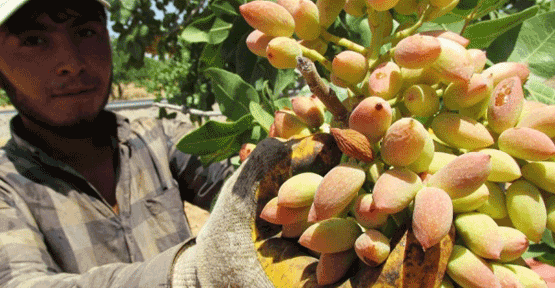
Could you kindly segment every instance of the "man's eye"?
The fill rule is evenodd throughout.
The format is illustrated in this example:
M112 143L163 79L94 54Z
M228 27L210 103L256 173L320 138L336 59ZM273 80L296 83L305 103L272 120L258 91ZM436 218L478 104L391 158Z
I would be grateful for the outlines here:
M22 45L25 46L37 46L42 45L46 43L46 40L43 38L36 36L28 36L30 37L25 37L22 41Z
M80 29L82 30L78 31L79 36L86 38L91 37L97 34L96 31L95 31L91 29Z

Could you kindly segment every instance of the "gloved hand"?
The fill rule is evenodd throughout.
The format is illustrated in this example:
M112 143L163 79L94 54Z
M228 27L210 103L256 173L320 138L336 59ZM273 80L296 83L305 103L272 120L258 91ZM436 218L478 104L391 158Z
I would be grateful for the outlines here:
M308 250L297 243L296 239L289 239L280 237L281 226L269 223L259 217L261 210L269 200L276 196L280 185L293 175L309 171L323 175L340 162L341 153L331 134L315 134L305 138L282 141L275 138L269 138L259 143L247 159L224 185L210 217L199 233L194 246L184 249L175 264L173 287L301 287L305 288L318 287L316 276L316 269L318 258L310 254ZM340 281L328 287L437 287L443 277L447 260L453 246L454 230L437 245L424 252L409 229L401 229L392 240L392 251L387 261L378 267L369 267L361 261L356 260L347 273Z

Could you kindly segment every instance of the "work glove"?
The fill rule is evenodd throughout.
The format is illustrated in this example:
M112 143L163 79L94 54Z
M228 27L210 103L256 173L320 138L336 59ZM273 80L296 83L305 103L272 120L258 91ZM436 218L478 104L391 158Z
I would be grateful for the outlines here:
M298 139L282 140L275 138L268 138L260 142L246 160L225 183L209 218L199 233L196 242L185 246L175 263L172 283L173 287L305 287L438 287L445 273L447 260L453 247L454 229L439 244L424 251L411 232L410 228L402 227L395 232L391 242L391 253L385 263L375 267L370 267L356 257L345 273L340 274L334 283L326 286L318 284L317 273L319 255L300 245L297 238L282 237L282 226L270 223L260 218L261 211L270 200L276 196L281 184L293 176L305 172L313 172L323 176L331 169L340 163L342 154L332 135L323 132Z

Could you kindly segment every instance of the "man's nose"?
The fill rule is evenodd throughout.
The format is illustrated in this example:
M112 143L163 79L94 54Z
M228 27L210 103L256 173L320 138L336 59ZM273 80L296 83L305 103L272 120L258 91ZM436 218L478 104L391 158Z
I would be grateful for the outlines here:
M73 61L71 62L65 62L58 67L56 71L57 76L70 76L77 75L78 73L81 69L78 65L78 64Z
M83 55L80 54L79 47L74 43L69 35L57 37L56 42L58 53L58 63L55 69L56 75L65 77L70 76L75 76L79 74L84 68L84 62L82 59Z

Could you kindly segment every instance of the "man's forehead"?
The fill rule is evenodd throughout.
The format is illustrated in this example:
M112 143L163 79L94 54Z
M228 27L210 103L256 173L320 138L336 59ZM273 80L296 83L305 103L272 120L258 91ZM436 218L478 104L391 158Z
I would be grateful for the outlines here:
M57 23L52 20L48 14L44 13L33 19L29 19L28 21L22 21L20 25L10 28L10 34L20 34L24 33L28 31L38 30L45 31L51 30L55 27L62 24Z

